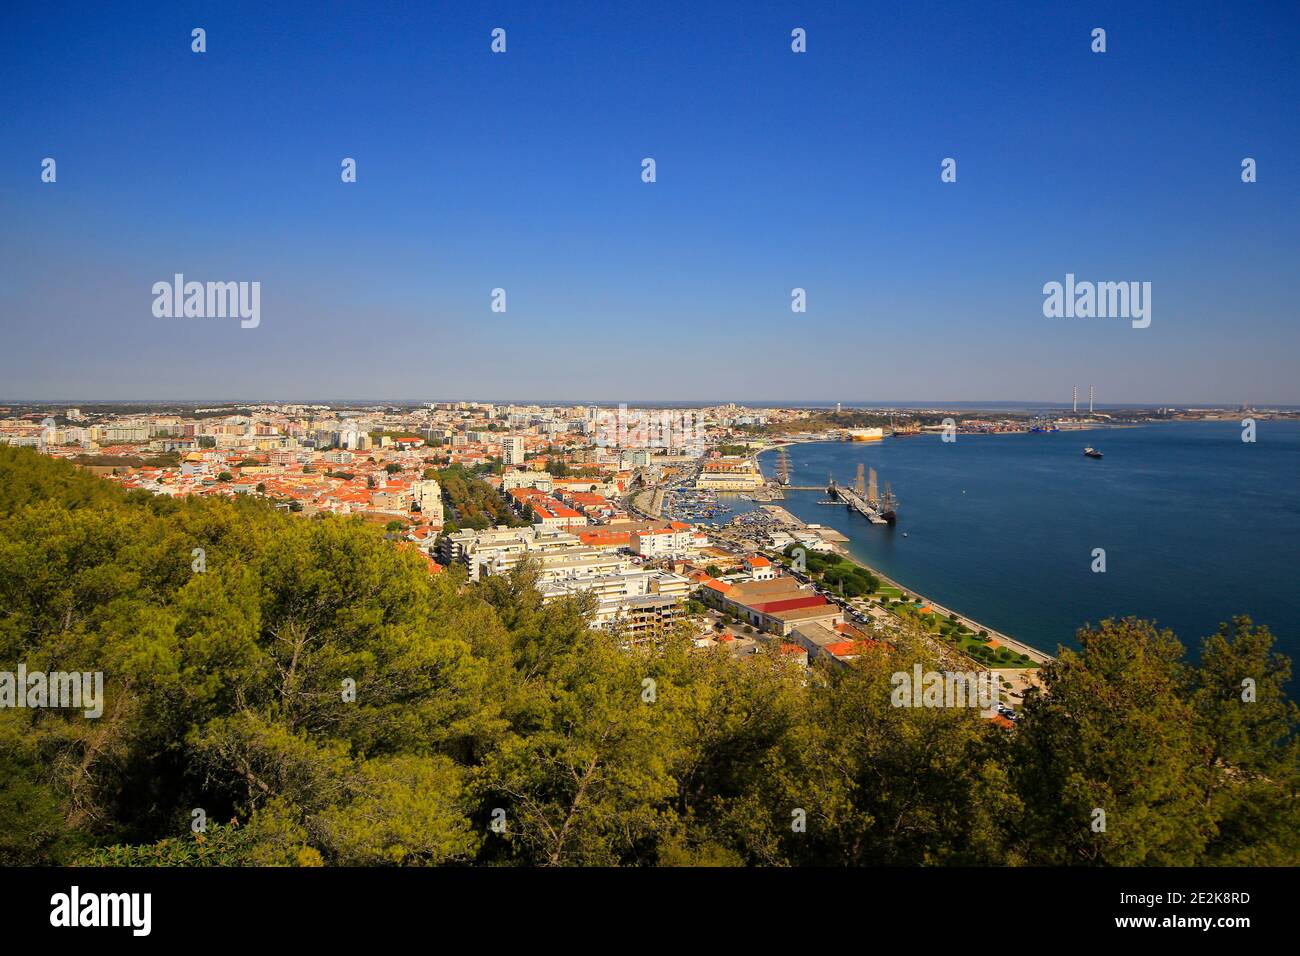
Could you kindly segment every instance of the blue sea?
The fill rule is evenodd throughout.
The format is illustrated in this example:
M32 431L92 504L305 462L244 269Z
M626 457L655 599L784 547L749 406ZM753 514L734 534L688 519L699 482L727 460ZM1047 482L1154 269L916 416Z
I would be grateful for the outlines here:
M819 505L822 492L789 492L784 507L805 521L826 524L849 536L852 555L905 585L981 622L1049 652L1076 644L1076 629L1109 617L1136 615L1173 629L1194 656L1201 638L1234 615L1247 614L1278 637L1277 648L1300 663L1300 586L1295 579L1300 548L1300 422L1258 422L1255 443L1242 442L1242 425L1232 421L1160 424L1064 433L982 436L961 434L950 444L933 435L887 439L879 443L814 443L789 446L792 485L825 485L830 474L840 483L853 483L858 462L876 469L882 490L887 479L900 503L896 527L874 526L842 506ZM1096 548L1105 549L1105 573L1092 572ZM765 473L773 473L777 458L771 451L760 456ZM1087 444L1105 453L1100 461L1082 455ZM731 497L737 512L753 506Z

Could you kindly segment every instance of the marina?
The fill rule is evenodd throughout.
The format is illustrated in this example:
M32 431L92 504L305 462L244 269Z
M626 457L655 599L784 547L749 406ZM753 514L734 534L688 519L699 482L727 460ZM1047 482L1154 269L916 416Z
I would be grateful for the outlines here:
M672 487L665 490L662 501L657 510L668 519L696 523L713 521L723 515L732 511L732 507L721 501L718 492L680 487Z

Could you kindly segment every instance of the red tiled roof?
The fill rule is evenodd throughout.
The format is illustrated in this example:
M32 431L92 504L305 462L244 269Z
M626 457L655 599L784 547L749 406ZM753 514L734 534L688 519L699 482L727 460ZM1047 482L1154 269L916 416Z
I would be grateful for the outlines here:
M621 532L597 530L581 532L578 539L584 544L591 546L623 546L629 544L631 536L629 532Z
M806 597L792 598L752 605L751 607L758 612L768 614L820 606L825 605L829 606L825 599L819 595L810 595Z

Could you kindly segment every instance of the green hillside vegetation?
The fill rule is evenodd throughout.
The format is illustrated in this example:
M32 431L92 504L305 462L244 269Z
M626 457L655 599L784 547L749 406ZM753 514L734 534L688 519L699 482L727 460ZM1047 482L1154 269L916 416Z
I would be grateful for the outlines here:
M1274 653L1268 631L1239 618L1208 639L1194 668L1173 635L1136 619L1103 623L1043 671L1047 695L1030 695L1018 730L1000 730L971 709L893 707L891 674L934 664L918 639L864 653L851 667L801 676L779 653L762 653L742 662L671 638L658 649L629 652L587 625L589 608L577 599L542 605L529 567L472 585L455 569L431 576L420 554L383 540L383 528L348 518L290 516L257 499L178 501L123 489L31 451L0 447L0 670L103 671L105 703L100 719L58 709L0 708L0 864L157 865L539 865L1300 864L1295 706L1283 695L1291 664ZM1256 681L1256 703L1240 700L1245 677ZM1106 810L1106 832L1093 832L1094 808ZM191 832L196 809L208 820L204 833ZM195 548L205 551L206 571L193 571Z

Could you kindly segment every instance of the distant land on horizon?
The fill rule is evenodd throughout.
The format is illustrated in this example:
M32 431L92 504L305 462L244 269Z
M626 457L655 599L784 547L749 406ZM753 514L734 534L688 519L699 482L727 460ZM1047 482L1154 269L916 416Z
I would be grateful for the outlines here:
M578 399L499 397L429 397L425 398L357 397L255 397L143 398L115 399L85 397L49 399L5 398L0 403L8 406L123 405L157 406L164 405L197 406L201 405L322 404L345 406L401 405L421 405L429 403L466 402L567 407L580 405L677 408L710 407L731 404L753 408L829 409L840 405L844 410L958 408L974 410L1021 411L1071 408L1071 402L1044 400L878 400L776 400L727 398L683 400L590 398ZM1300 411L1300 404L1265 403L1171 402L1094 402L1094 410L1137 410L1167 408L1221 410L1233 410L1245 407L1257 410Z

